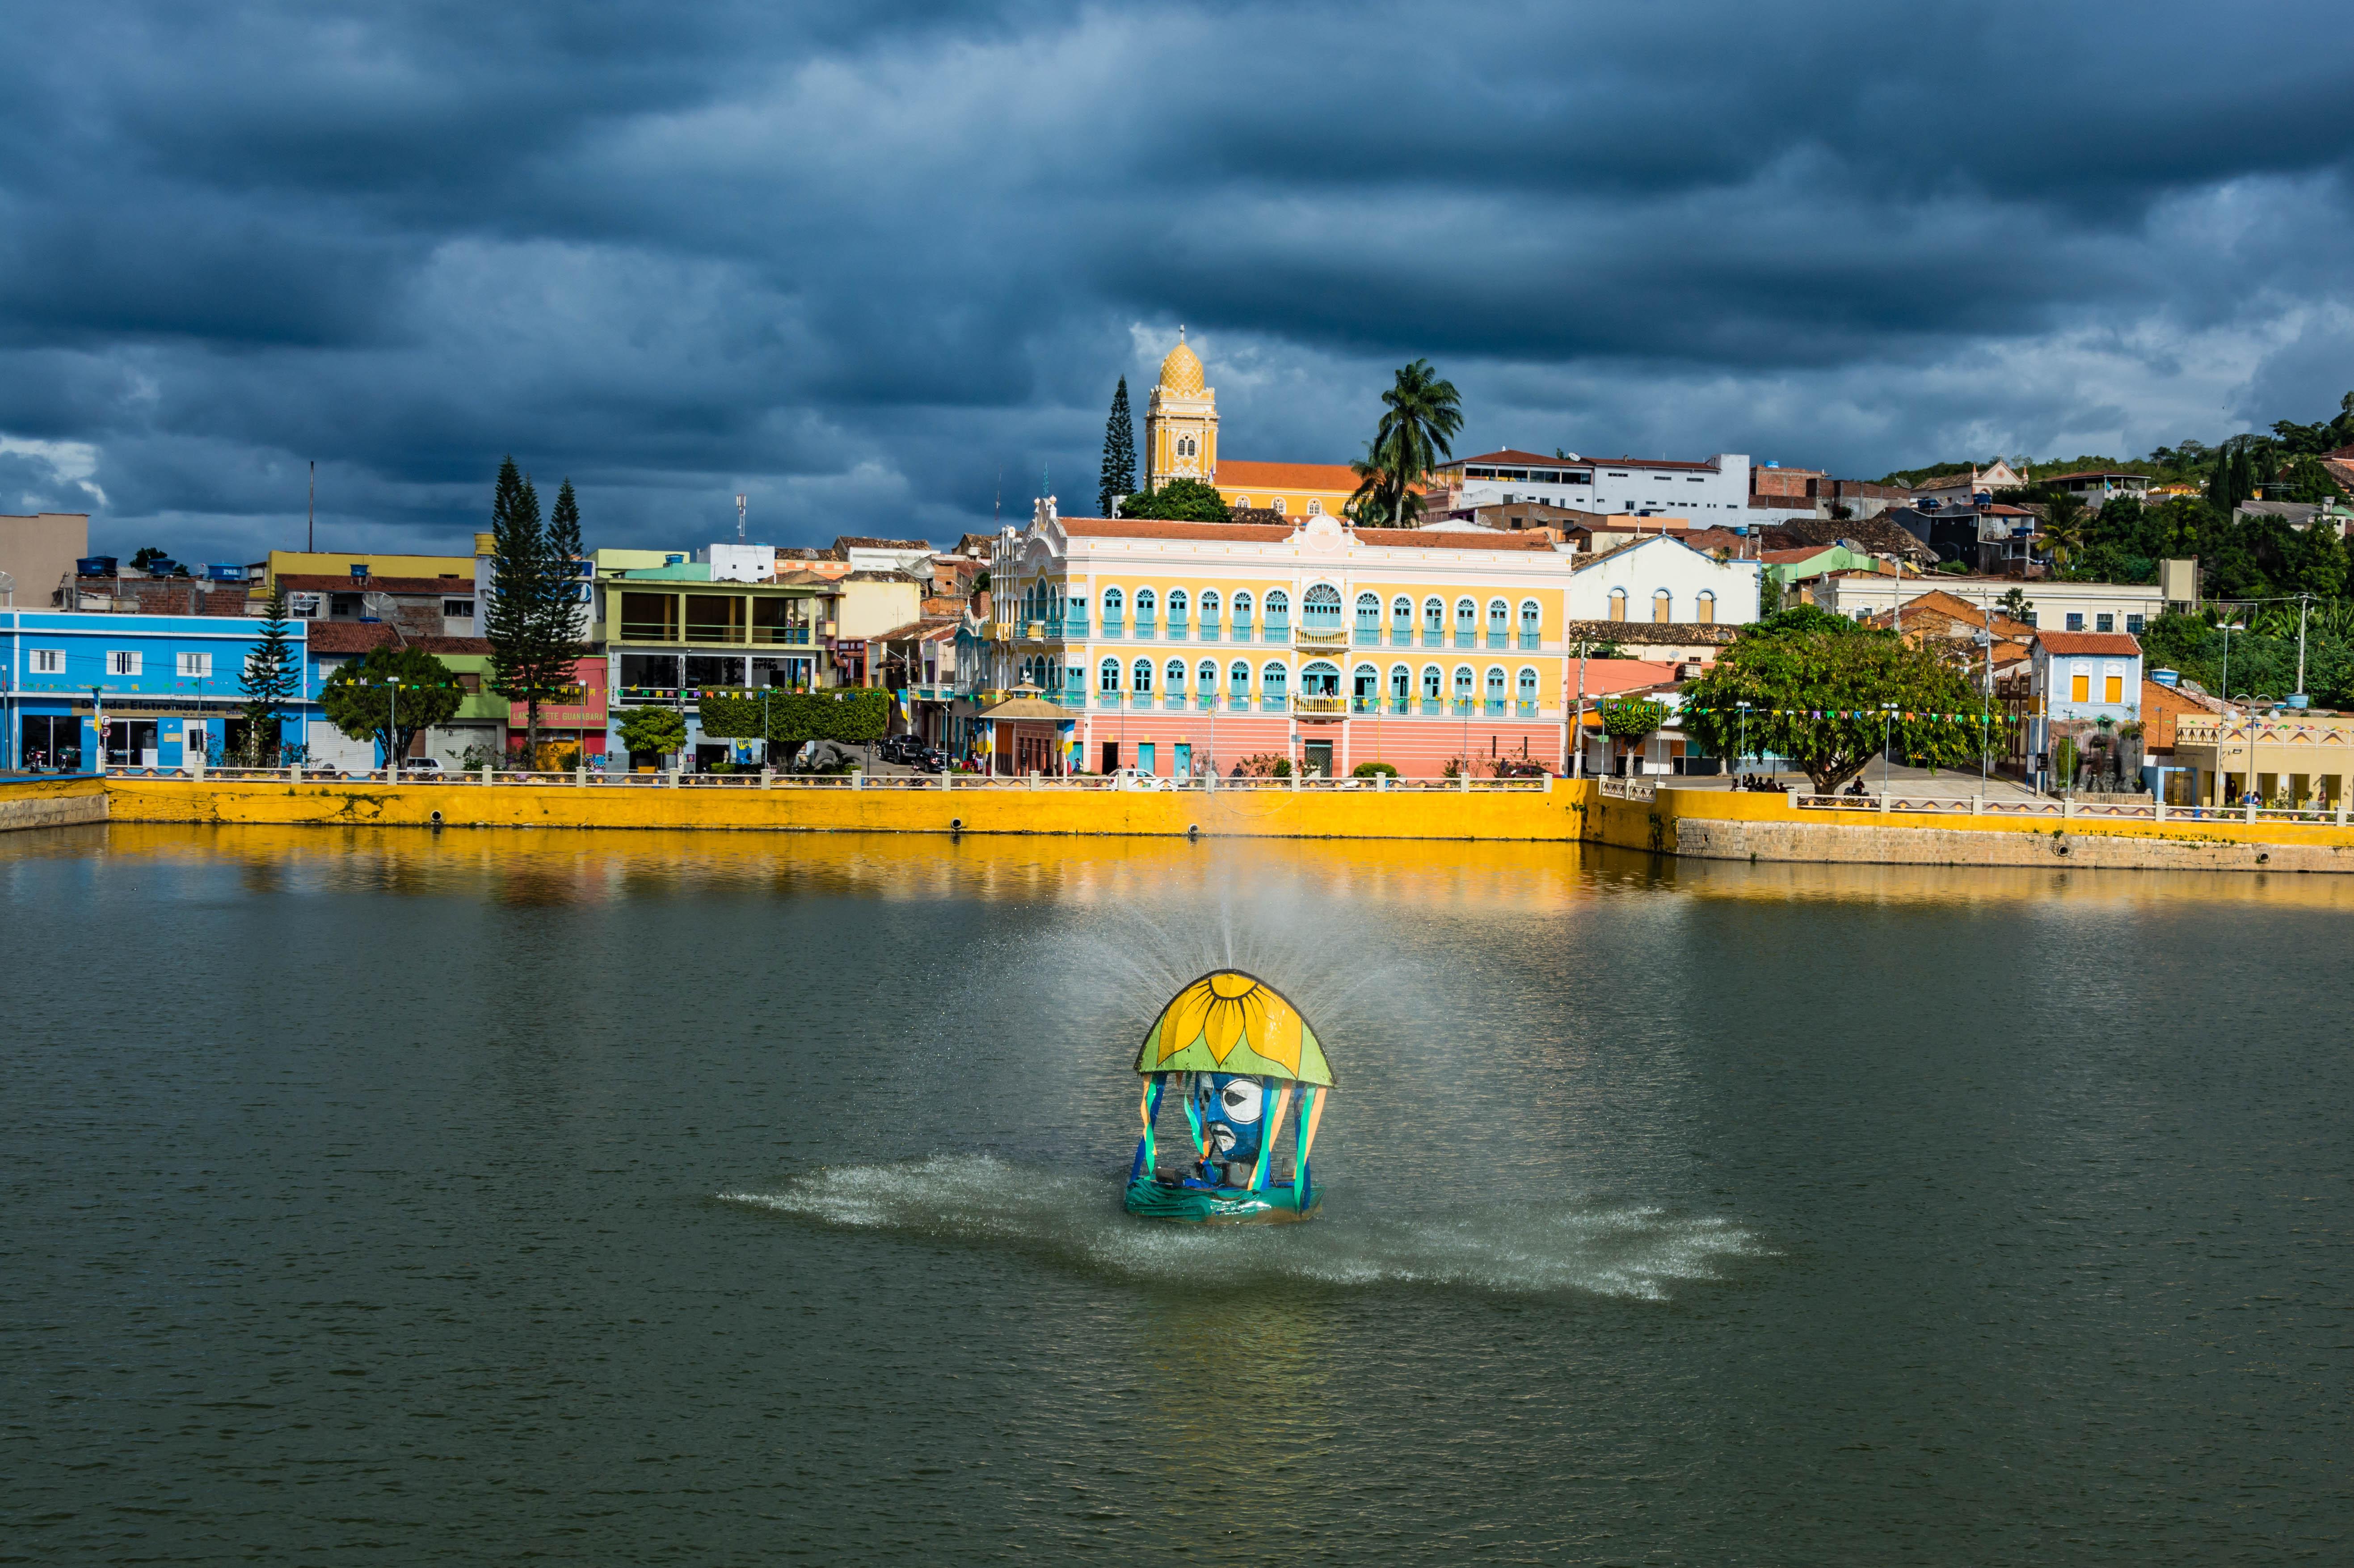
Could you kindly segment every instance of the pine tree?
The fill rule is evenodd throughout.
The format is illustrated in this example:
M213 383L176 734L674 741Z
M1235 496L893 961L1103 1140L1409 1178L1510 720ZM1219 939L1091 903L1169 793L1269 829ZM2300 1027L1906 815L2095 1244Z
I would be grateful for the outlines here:
M535 489L509 457L504 460L494 490L493 524L494 558L484 634L491 645L493 689L511 701L525 703L527 711L525 766L535 759L540 706L549 694L569 683L577 646L568 615L559 618L551 609L552 602L568 590L569 567L557 571L548 531L543 524ZM577 513L568 522L577 537ZM558 624L565 628L563 636L552 634Z
M1136 493L1136 461L1133 419L1124 376L1118 382L1108 421L1100 474L1099 504L1101 516L1110 517L1117 498Z
M292 641L283 585L273 581L259 646L249 655L241 674L241 689L246 699L243 709L248 729L247 752L256 766L272 766L279 748L284 705L294 699L300 689L300 674Z

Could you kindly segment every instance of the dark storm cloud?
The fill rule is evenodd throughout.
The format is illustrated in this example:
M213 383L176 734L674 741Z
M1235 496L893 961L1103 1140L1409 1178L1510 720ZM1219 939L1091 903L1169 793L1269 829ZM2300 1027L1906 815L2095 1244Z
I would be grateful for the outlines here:
M1426 355L1466 389L1471 442L1772 456L1866 472L1968 451L2127 449L2324 410L2354 378L2348 175L2354 124L2346 7L2170 5L52 5L19 9L0 63L0 507L92 506L101 542L239 554L290 536L315 456L329 538L447 544L474 526L499 453L578 481L600 540L690 545L732 521L731 493L746 489L769 537L958 529L1026 503L1043 469L1066 498L1089 496L1103 407L1115 376L1144 376L1183 320L1219 385L1230 454L1339 461L1358 449L1389 366Z

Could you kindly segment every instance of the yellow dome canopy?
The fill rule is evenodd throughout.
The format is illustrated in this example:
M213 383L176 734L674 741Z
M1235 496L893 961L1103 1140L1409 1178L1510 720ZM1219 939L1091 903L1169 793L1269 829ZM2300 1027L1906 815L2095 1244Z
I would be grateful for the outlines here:
M1134 1069L1141 1075L1173 1072L1214 1072L1301 1082L1331 1087L1334 1080L1316 1033L1289 1001L1257 977L1233 969L1208 972L1179 992L1161 1012L1140 1048Z
M1182 326L1180 342L1164 359L1160 371L1159 385L1161 389L1176 395L1198 397L1205 390L1205 376L1202 362L1185 342Z

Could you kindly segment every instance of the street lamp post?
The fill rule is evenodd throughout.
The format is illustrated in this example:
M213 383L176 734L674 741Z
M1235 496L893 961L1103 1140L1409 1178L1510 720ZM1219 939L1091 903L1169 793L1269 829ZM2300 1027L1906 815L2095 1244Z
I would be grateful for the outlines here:
M1889 753L1892 744L1891 727L1895 708L1893 704L1882 704L1883 715L1883 795L1889 791L1890 782L1890 759Z
M389 694L389 716L387 736L387 785L398 783L398 690L400 683L397 678L388 679Z
M1739 711L1740 738L1735 761L1735 777L1740 777L1742 760L1746 757L1745 728L1746 715L1752 705L1744 700L1735 704Z

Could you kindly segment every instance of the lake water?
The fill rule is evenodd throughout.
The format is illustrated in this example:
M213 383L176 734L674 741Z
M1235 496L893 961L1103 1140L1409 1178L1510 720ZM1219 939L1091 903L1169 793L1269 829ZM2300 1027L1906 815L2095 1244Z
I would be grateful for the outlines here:
M1565 848L118 828L0 837L0 1561L14 1563L2200 1563L2354 1554L2348 949L2354 885L2316 878L1675 865ZM1179 983L1230 961L1283 986L1318 1024L1341 1079L1318 1144L1324 1215L1307 1226L1207 1232L1127 1219L1117 1197L1134 1141L1135 1039Z

